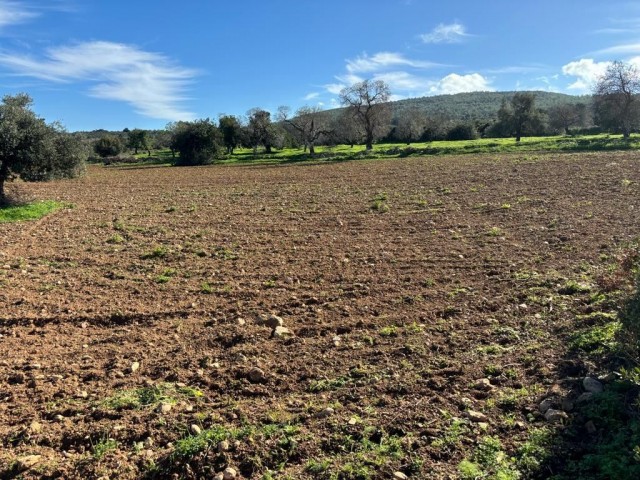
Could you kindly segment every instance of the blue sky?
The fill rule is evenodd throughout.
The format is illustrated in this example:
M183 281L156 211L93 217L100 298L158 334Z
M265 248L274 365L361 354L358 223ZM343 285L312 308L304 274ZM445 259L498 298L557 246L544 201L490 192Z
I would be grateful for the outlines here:
M179 2L164 0L0 0L0 94L29 93L35 100L35 110L49 121L60 120L71 130L142 128L163 128L169 121L216 117L221 113L241 115L254 106L274 111L282 104L296 109L304 104L335 108L340 88L363 79L382 79L389 83L394 99L481 90L546 90L574 94L589 93L595 79L605 70L608 62L617 59L640 64L640 2L619 0L538 0L530 3L507 0L470 1L384 0L237 0L233 2L186 0Z

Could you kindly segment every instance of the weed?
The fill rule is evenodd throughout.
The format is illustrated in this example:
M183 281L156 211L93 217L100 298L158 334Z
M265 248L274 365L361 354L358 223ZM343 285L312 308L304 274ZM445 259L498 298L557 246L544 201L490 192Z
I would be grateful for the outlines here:
M495 237L502 235L502 230L498 227L492 227L487 233L487 235Z
M398 335L398 327L394 325L389 325L391 326L386 326L379 329L379 334L384 337L394 337Z
M164 383L149 387L143 387L135 389L123 390L108 398L102 401L101 405L109 409L119 410L128 409L137 409L145 407L152 407L161 403L176 403L181 399L196 399L203 396L202 392L192 387L179 387L170 383Z
M142 260L143 259L153 259L164 258L168 256L169 252L169 250L165 247L161 246L157 246L152 250L141 255Z
M112 244L120 244L125 242L125 238L121 235L117 233L116 233L107 239L107 243Z
M115 439L105 437L96 443L92 448L92 455L96 460L100 460L110 451L117 449L117 443Z
M213 287L207 282L203 282L201 285L200 292L204 294L209 294L213 293Z
M383 192L374 196L372 200L371 207L370 205L371 210L377 211L379 213L384 213L388 212L390 208L388 204L388 197L387 193Z
M616 338L622 328L620 322L612 322L601 326L597 325L593 327L578 333L573 336L569 344L571 348L584 351L588 353L599 354L603 354L611 352L615 350L617 346Z

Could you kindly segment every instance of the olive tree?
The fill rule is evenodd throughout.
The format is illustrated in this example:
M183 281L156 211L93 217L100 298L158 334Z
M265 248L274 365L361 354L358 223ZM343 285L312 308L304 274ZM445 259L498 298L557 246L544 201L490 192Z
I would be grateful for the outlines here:
M548 111L549 121L549 126L555 131L561 131L567 135L571 135L571 127L576 126L584 126L587 118L587 106L583 103L571 104L567 102L552 106Z
M614 61L600 78L595 86L594 95L594 109L597 123L602 126L621 130L624 138L629 138L632 129L637 128L640 123L640 101L637 97L640 93L640 73L634 65L618 61Z
M67 178L77 176L83 171L86 155L79 140L66 132L59 123L48 124L31 110L32 100L26 93L13 96L5 96L0 105L0 204L9 203L4 189L6 182L18 177L26 181L44 181L59 178Z
M117 137L113 135L104 135L98 139L94 145L94 150L96 154L103 158L116 156L121 153L123 148L121 140Z
M151 140L149 136L149 132L145 130L139 129L132 129L128 134L128 138L127 147L134 150L134 154L138 154L138 149L147 150L149 157L151 154Z
M176 165L186 166L193 165L201 165L210 163L218 153L221 140L221 136L215 124L209 119L202 119L190 122L177 122L172 127L172 137L171 146L172 150L179 152L179 158L175 161Z
M503 101L498 113L499 124L498 129L510 136L512 135L516 137L516 142L520 142L522 136L528 133L540 130L542 123L542 116L540 110L535 107L535 94L528 92L516 92L509 102Z
M248 121L246 128L248 140L255 153L261 144L265 149L265 153L272 154L272 148L278 143L277 132L271 120L271 113L260 108L253 108L247 112Z
M330 135L332 131L326 126L326 116L323 116L321 108L317 107L304 106L298 109L292 119L290 116L290 109L286 106L282 106L278 108L277 120L291 127L306 151L307 147L311 155L315 155L315 145L321 137Z
M389 87L383 80L365 80L343 89L340 93L340 100L342 105L346 106L351 115L360 123L364 132L366 150L371 150L376 139L385 134L389 126L391 115L391 111L388 104L391 95Z

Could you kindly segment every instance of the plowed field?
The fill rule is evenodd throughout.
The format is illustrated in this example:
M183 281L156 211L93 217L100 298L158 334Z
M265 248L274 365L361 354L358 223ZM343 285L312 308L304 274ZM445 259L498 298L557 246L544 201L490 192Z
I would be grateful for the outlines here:
M581 393L572 378L600 372L588 360L568 353L577 316L589 313L589 304L624 246L640 233L640 157L634 153L466 156L263 167L141 168L92 167L82 179L24 186L33 196L72 204L36 222L0 224L0 478L209 478L231 466L240 478L390 479L396 471L413 478L457 478L459 462L472 456L484 438L497 438L507 457L517 457L535 429L556 429L537 411L540 400L552 394L567 397ZM532 476L534 468L514 463L512 467Z

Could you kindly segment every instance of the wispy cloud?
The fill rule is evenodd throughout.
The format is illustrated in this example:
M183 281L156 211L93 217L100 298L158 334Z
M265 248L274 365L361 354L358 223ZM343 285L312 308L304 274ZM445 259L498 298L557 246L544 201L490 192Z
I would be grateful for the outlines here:
M11 25L20 24L38 16L40 14L22 2L7 0L0 0L0 32L6 27Z
M311 92L304 97L304 100L308 101L316 98L319 97L320 94L317 92Z
M466 32L466 27L460 23L455 22L451 24L440 24L433 29L430 33L420 35L421 40L425 43L429 44L450 43L459 43L468 37L473 36Z
M378 71L390 67L405 66L420 69L425 69L440 66L439 64L431 62L407 58L400 53L388 52L379 52L372 56L364 54L355 59L347 60L346 70L352 74Z
M575 81L568 86L569 89L580 93L588 93L597 81L605 72L610 63L611 62L595 62L593 59L588 58L570 62L562 67L562 73L567 76L578 77Z
M631 43L629 44L625 44L617 45L599 50L593 52L593 55L603 56L608 55L633 55L640 54L640 43Z
M541 65L522 65L520 66L510 66L488 69L485 73L494 74L524 74L538 72L545 68Z
M193 118L193 113L183 110L182 103L186 100L185 93L193 78L197 75L196 71L175 65L165 55L144 51L130 45L101 41L97 41L49 49L42 58L0 52L0 64L15 71L19 75L32 77L51 82L66 83L88 82L90 85L88 94L94 97L125 102L133 106L138 113L153 118L172 120L181 120Z

